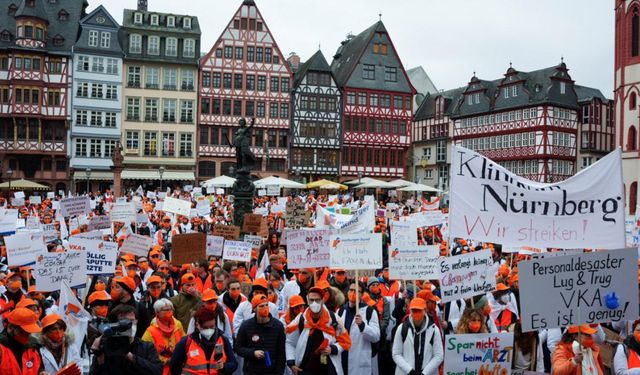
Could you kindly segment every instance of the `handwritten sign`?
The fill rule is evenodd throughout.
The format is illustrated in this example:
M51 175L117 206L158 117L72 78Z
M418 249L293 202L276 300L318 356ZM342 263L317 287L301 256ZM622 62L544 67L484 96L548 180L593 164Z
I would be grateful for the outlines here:
M135 221L136 217L136 213L133 202L126 202L124 203L117 203L112 206L110 213L110 221L115 222L130 223Z
M78 251L69 251L57 253L43 253L37 256L33 274L39 291L48 292L59 290L62 281L66 281L70 286L77 286L86 284L86 265L87 259L85 253Z
M251 252L252 248L250 243L242 241L225 240L224 245L223 260L234 260L244 262L249 262L251 259Z
M271 196L279 196L280 194L280 186L278 185L266 185L266 195Z
M95 230L106 229L110 228L111 222L110 217L107 215L102 215L98 216L94 216L90 219L88 224L88 228L90 231Z
M251 233L260 232L263 219L262 215L248 213L244 215L243 226L243 232Z
M223 251L224 237L212 235L207 235L206 250L206 255L209 256L218 256L216 257L222 256Z
M390 278L394 279L411 280L429 280L438 279L440 275L439 270L439 245L426 246L404 247L397 247L392 245L390 248L389 267Z
M115 271L117 263L117 257L118 251L117 244L113 242L101 242L97 249L91 249L86 252L86 269L87 275L104 275L113 274Z
M45 242L48 243L58 240L58 236L55 224L43 224L42 227L44 239Z
M456 256L441 258L440 263L440 282L442 294L442 300L445 302L452 301L463 298L467 298L486 293L494 290L496 285L495 270L490 250L489 249Z
M220 236L227 240L238 240L240 237L240 227L232 225L217 224L214 225L213 234L215 236Z
M521 299L521 313L523 331L527 331L573 325L624 321L637 319L638 313L638 284L637 280L638 268L638 253L636 248L587 253L567 256L559 256L520 262L518 265L520 290L521 296L527 296Z
M245 234L244 237L244 241L252 244L252 248L254 249L258 249L261 247L262 243L262 238L261 236Z
M333 235L330 238L330 249L331 253L330 260L330 267L357 270L375 269L382 268L382 237L380 233L365 233L363 234L355 234Z
M90 212L90 204L88 196L80 196L76 197L72 197L63 199L60 202L60 209L62 216L67 217L71 216L84 215Z
M335 231L324 229L317 229L313 230L286 230L288 266L292 269L298 269L314 267L328 267L330 264L330 244L331 236Z
M7 251L8 265L10 267L22 266L34 263L37 255L47 251L44 242L44 238L42 233L18 233L14 235L4 237L4 239Z
M507 375L511 374L511 365L513 357L513 333L484 333L482 334L472 334L446 335L445 340L444 375L494 374Z
M151 237L135 234L130 234L125 240L120 250L123 252L128 252L132 253L137 256L147 256L153 241Z
M304 202L294 201L287 201L286 204L285 221L286 227L291 228L297 229L301 227L305 226L305 206Z
M32 204L41 204L42 202L42 197L40 196L30 196L29 199L29 203Z
M173 235L172 239L171 260L173 264L186 264L206 258L206 233L190 233L186 234Z
M164 198L163 211L174 213L179 215L188 216L190 215L191 207L191 202L189 201L168 197Z
M417 227L415 223L411 222L391 221L391 243L393 247L404 248L414 248L418 246L417 237Z

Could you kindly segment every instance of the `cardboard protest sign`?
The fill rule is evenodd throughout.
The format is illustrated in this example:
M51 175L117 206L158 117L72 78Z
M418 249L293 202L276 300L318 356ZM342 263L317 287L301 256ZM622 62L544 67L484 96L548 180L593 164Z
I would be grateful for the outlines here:
M172 236L171 260L173 264L185 264L204 259L206 259L206 233L189 233L187 234L180 234Z
M348 234L332 235L330 238L330 267L357 270L375 269L382 268L382 237L380 233L365 233L361 234ZM291 241L288 236L287 241Z
M519 276L520 295L527 297L520 300L522 325L523 331L528 331L548 328L563 327L571 325L626 321L636 319L638 315L638 253L636 249L625 249L588 253L566 256L559 256L520 262L518 266Z
M445 336L444 375L496 374L505 375L511 374L511 367L513 356L513 333L482 333L480 334L471 334L449 335Z
M305 226L305 206L304 202L294 201L286 202L285 223L286 227L296 229Z
M224 237L217 236L213 235L207 235L206 244L206 256L222 256L224 240Z
M328 267L330 264L330 244L331 236L335 231L328 229L316 229L312 230L286 230L287 246L288 267L292 269L298 269L314 267Z
M60 209L62 216L67 217L71 216L84 215L90 212L90 204L88 196L78 196L76 197L65 198L60 201Z
M86 281L86 254L79 251L65 251L67 252L49 253L45 252L37 256L33 274L39 291L48 292L59 290L62 281L66 281L71 287L76 286L85 285Z
M244 215L243 226L242 228L243 232L251 233L260 231L263 219L262 215L248 213Z
M431 280L439 278L439 245L406 247L397 247L393 245L390 247L389 268L390 278L394 279L411 280Z
M113 274L116 268L118 251L117 244L112 242L101 242L98 248L86 251L86 271L87 275L98 275Z
M124 203L117 203L112 206L109 214L111 222L115 222L130 223L135 221L136 217L136 213L133 202L126 202Z
M413 248L418 246L417 237L417 228L415 223L411 222L391 221L391 244L393 247L404 248Z
M44 244L44 238L42 233L18 233L13 235L4 237L4 241L6 246L8 262L8 266L12 267L28 265L34 263L37 255L47 251L47 250Z
M107 229L111 227L111 223L110 216L108 215L102 215L98 216L94 216L90 219L88 224L88 228L90 231L103 229Z
M262 243L262 238L261 236L245 234L243 238L245 242L248 242L252 244L252 248L254 249L258 249L261 247Z
M496 163L471 150L453 145L452 157L450 197L450 235L454 237L469 238L512 246L552 247L565 248L601 248L610 249L621 248L625 246L624 225L624 196L620 149L615 150L584 170L564 181L551 184L542 184L515 175Z
M0 208L0 235L6 235L15 233L17 227L16 222L18 211L17 209L8 209Z
M493 291L496 286L495 270L491 253L491 250L488 249L451 257L445 257L440 259L440 282L443 302L452 301L463 298L467 298Z
M213 235L222 237L226 240L238 240L240 237L240 227L232 225L216 224L214 226Z
M132 253L137 256L147 256L153 241L151 237L135 234L130 234L124 241L122 246L120 250L123 252L128 252Z
M224 260L234 260L243 262L247 262L251 260L251 252L252 248L250 243L242 241L225 240L224 244L223 257Z
M189 216L191 208L191 202L185 200L168 197L165 197L163 205L163 210L167 212L175 213L176 214L185 216Z

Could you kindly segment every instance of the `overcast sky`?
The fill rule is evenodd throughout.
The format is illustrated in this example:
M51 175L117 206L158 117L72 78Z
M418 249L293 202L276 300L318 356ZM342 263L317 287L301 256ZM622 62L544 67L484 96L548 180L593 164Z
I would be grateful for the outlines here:
M294 50L305 60L320 47L329 63L339 44L349 32L357 34L377 21L379 12L406 69L422 65L438 89L449 89L465 85L475 70L481 79L498 79L505 73L511 60L515 69L523 71L534 70L558 64L563 55L572 77L579 84L600 89L606 97L612 98L613 82L614 0L256 0L257 5L281 50L286 55ZM208 52L243 0L149 0L149 10L199 16L202 34L202 51ZM103 2L118 22L122 23L123 8L135 9L138 0L111 0ZM100 3L94 0L90 0L90 10Z

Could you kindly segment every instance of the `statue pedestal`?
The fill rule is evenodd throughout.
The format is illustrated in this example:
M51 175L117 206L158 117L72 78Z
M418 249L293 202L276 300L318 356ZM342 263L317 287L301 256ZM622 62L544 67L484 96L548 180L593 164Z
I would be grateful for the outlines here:
M253 202L255 187L250 177L250 171L246 170L238 170L236 174L236 181L232 188L232 193L234 196L234 225L238 226L242 229L243 225L244 215L248 213L253 213Z

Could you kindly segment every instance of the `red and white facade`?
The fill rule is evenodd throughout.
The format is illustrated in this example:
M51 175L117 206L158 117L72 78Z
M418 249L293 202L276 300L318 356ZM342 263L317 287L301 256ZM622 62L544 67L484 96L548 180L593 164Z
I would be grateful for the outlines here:
M230 167L235 165L235 149L229 145L241 118L256 118L253 130L252 150L260 162L253 173L263 176L274 174L286 176L288 154L291 108L292 72L260 12L252 0L245 0L239 8L208 54L201 59L200 68L198 139L198 162L197 179L201 182L212 177L230 173Z

